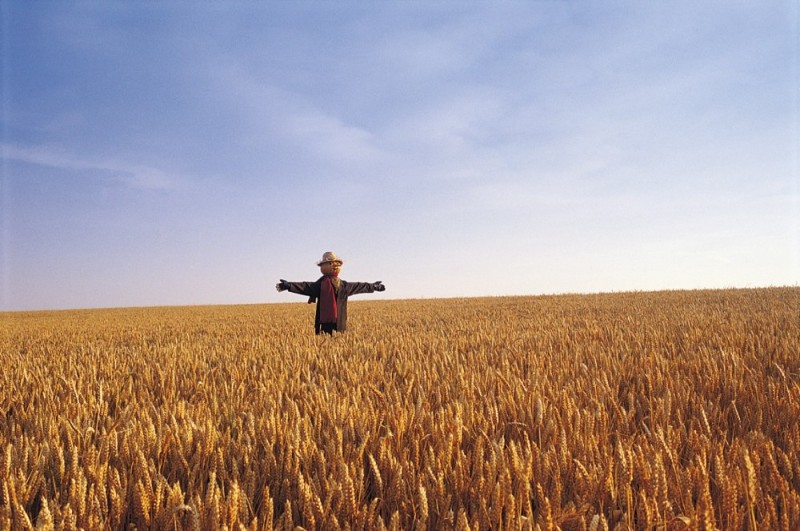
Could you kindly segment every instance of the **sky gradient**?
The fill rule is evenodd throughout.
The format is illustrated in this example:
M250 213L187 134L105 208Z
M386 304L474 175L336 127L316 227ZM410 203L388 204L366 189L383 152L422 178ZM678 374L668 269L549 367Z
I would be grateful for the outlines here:
M0 3L2 29L2 178L0 226L0 310L280 302L303 302L299 296L274 291L278 279L315 280L322 252L333 249L345 259L342 278L353 281L383 280L388 290L372 299L776 286L800 284L800 173L798 169L798 2L791 1L741 2L413 2L72 2L4 0Z

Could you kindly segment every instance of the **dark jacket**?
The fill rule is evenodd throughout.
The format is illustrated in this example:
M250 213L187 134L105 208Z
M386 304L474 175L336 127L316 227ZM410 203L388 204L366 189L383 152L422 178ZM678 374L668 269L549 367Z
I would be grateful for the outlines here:
M373 283L359 282L348 282L340 279L340 285L337 294L338 317L337 324L337 332L344 332L346 328L347 316L347 301L349 296L364 293L373 293L375 290ZM308 304L316 302L315 325L315 332L319 334L321 330L320 317L320 305L319 301L321 280L325 277L324 276L313 282L285 282L288 291L309 297Z

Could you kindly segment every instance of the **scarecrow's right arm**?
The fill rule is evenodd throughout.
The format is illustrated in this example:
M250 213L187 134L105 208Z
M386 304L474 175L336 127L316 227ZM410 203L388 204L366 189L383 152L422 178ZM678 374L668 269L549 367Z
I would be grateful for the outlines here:
M290 282L280 278L280 282L276 286L277 291L288 291L292 293L309 296L317 296L320 294L314 289L316 282Z

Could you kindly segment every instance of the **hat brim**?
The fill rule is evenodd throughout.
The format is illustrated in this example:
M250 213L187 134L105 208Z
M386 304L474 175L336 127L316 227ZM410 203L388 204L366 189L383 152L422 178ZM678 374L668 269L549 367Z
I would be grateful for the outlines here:
M320 262L316 265L321 266L330 263L338 263L339 265L343 265L343 261L341 260L329 260L331 261L326 261Z

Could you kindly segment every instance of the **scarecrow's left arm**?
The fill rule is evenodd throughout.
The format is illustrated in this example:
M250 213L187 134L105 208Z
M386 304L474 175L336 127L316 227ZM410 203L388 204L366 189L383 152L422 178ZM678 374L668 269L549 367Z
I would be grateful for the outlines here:
M361 282L348 282L346 285L346 292L348 296L365 293L381 292L386 289L381 280L373 283Z

